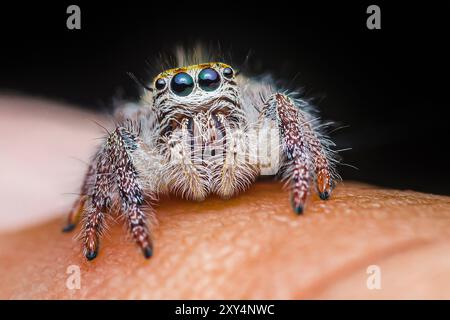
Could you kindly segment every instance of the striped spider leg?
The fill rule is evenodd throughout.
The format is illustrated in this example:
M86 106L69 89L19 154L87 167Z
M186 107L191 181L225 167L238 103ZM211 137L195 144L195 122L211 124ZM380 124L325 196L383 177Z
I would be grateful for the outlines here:
M113 203L118 200L121 212L126 219L130 233L135 241L141 249L146 258L151 257L153 250L148 219L143 210L144 196L143 183L137 173L135 162L141 156L133 154L139 149L139 153L144 153L143 142L139 137L137 132L133 132L123 126L118 126L107 138L96 155L85 177L82 188L82 194L76 202L69 216L69 221L63 231L72 231L82 215L83 227L80 235L82 240L84 253L88 260L94 259L97 255L101 236L104 230L106 216L113 211ZM160 161L151 157L151 153L146 152L146 161ZM148 189L145 194L150 194Z
M321 199L326 200L330 197L333 186L333 174L331 152L322 141L326 141L314 127L315 121L308 112L301 109L306 103L300 100L296 100L283 93L274 93L269 97L261 111L261 117L266 117L276 122L278 126L281 142L282 153L285 158L282 170L291 192L291 199L294 210L297 214L303 213L304 206L308 195L311 182L314 177L317 190Z

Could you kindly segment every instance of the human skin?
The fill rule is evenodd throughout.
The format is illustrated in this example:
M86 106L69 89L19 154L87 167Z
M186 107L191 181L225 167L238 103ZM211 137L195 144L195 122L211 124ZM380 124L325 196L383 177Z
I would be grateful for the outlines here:
M110 221L108 232L102 239L99 255L95 260L88 262L81 253L81 245L75 238L79 231L79 227L71 234L61 233L68 210L56 210L44 200L40 206L56 212L34 225L20 225L0 233L0 298L7 299L276 299L330 298L409 299L450 298L450 197L433 195L410 191L391 190L348 181L338 184L330 200L322 202L315 193L309 197L304 215L298 216L294 214L288 200L288 195L280 183L265 179L256 183L246 192L229 200L212 197L202 202L185 201L174 197L163 197L155 210L159 223L154 229L154 256L148 260L144 259L138 248L128 237L122 220ZM40 134L49 136L41 148L33 149L34 153L43 152L45 144L55 143L68 144L75 154L85 157L91 140L70 142L64 125L73 126L85 121L83 112L60 108L55 110L59 126ZM367 268L372 265L378 266L381 273L381 289L369 290L367 286ZM71 279L70 266L80 267L81 283L80 289L69 289L66 284ZM2 107L16 102L3 99L0 103L0 128L4 129L14 125ZM27 194L10 192L8 202L27 201ZM22 181L18 164L1 162L16 174L18 181ZM27 139L14 141L14 148L27 147ZM9 206L7 212L1 211L0 220L7 214L14 214L14 207ZM19 112L22 121L32 113ZM41 103L26 101L38 108L44 108ZM51 182L42 179L43 187ZM34 208L36 212L46 212L41 208Z

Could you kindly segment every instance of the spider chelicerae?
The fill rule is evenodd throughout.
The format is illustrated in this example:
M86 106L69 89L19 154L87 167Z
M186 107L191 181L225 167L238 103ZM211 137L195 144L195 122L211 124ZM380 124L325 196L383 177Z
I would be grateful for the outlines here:
M126 220L130 233L147 259L153 255L151 228L155 215L152 205L160 194L176 194L187 199L202 200L212 193L226 199L247 189L260 174L275 174L286 180L294 212L301 215L312 184L314 185L321 199L325 200L329 198L338 176L335 170L336 159L333 144L321 131L322 126L311 105L294 93L280 89L270 77L250 78L236 72L231 66L220 62L208 62L201 53L189 56L182 52L178 57L179 67L164 71L156 76L151 86L146 87L139 104L130 104L120 109L117 115L117 126L107 136L93 158L81 188L81 192L70 213L65 231L73 230L78 221L82 221L81 239L86 259L91 260L97 256L101 235L104 230L106 216L118 210Z

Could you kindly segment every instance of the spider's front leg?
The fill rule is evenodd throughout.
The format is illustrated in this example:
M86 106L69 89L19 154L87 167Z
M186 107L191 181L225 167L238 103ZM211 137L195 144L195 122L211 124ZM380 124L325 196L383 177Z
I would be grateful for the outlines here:
M82 189L83 193L69 216L69 224L65 231L72 229L77 220L76 216L83 211L83 224L82 237L84 252L87 259L92 260L97 256L100 238L104 228L105 216L111 210L112 200L117 194L121 205L122 212L127 218L129 229L134 239L142 250L145 257L149 258L152 254L152 244L146 216L141 208L144 200L143 191L139 181L138 174L132 159L132 154L139 146L141 142L137 136L123 127L119 127L107 137L106 141L97 154L84 182Z
M311 120L307 113L290 98L286 95L281 93L274 93L267 101L262 111L262 115L276 121L279 129L283 151L287 159L285 166L285 174L290 181L292 203L294 210L297 214L301 214L303 210L309 190L309 186L314 175L317 189L321 199L325 200L330 197L333 184L331 163L324 146L318 136L311 124Z
M75 228L78 223L80 219L85 206L86 201L88 198L88 194L90 189L92 185L93 176L95 172L95 166L91 163L86 173L81 187L80 194L79 198L75 201L71 210L68 216L67 223L65 227L63 228L63 232L70 232Z

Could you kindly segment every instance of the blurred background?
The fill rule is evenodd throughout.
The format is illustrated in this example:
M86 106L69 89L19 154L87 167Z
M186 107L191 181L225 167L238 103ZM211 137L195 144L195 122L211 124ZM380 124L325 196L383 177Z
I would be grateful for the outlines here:
M339 128L332 135L339 149L352 148L342 153L344 162L359 169L343 166L339 169L344 180L356 180L394 188L408 189L450 195L448 148L449 130L448 120L449 68L449 5L439 2L415 5L405 1L393 3L376 2L334 3L299 1L292 3L255 1L246 3L181 1L177 2L116 2L61 1L54 3L34 2L30 5L14 2L2 3L0 10L0 93L25 95L68 103L89 112L110 113L113 97L137 100L139 93L137 85L126 73L131 72L141 79L148 79L159 66L152 65L158 55L171 51L176 44L191 45L198 41L222 48L231 63L252 75L269 72L291 88L302 87L305 95L317 105L323 118L336 121ZM367 30L366 25L366 7L375 3L381 7L381 30ZM81 7L81 30L67 30L66 25L66 9L72 3ZM15 118L19 127L21 119L19 115ZM78 136L74 130L72 138Z

